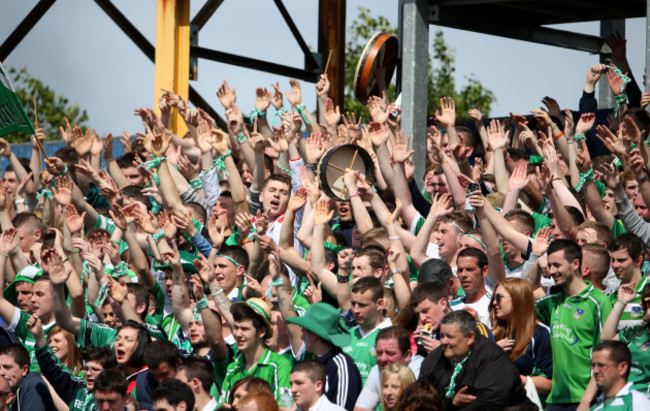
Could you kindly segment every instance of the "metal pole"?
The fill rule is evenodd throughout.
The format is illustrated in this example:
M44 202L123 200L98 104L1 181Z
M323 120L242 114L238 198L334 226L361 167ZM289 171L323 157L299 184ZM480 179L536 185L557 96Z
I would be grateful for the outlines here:
M603 77L599 82L598 91L599 109L612 109L615 105L615 101L608 84L607 79ZM600 25L600 36L604 39L611 34L618 32L625 38L625 19L615 19L613 20L601 20ZM607 64L607 60L611 58L611 55L601 54L600 57L600 63Z
M401 69L402 111L402 128L405 134L411 134L411 145L415 152L414 156L415 170L414 176L419 187L422 188L424 172L426 167L426 130L427 108L428 54L429 21L428 16L428 0L401 0L400 4L402 19L401 47L402 65Z

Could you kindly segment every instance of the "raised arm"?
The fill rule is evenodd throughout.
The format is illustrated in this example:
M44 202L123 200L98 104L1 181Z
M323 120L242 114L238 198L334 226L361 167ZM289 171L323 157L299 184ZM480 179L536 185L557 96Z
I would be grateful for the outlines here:
M618 340L618 328L621 316L625 310L626 305L630 303L636 297L637 293L635 288L636 284L627 283L629 284L622 284L618 290L617 300L612 309L603 327L601 339L604 341L607 340Z
M314 224L314 229L311 252L312 253L311 270L312 274L316 276L326 290L330 295L335 296L337 291L337 283L336 274L327 269L326 265L325 248L324 244L325 240L325 233L329 230L328 223L332 217L333 213L328 207L327 200L320 200L315 206L313 218Z

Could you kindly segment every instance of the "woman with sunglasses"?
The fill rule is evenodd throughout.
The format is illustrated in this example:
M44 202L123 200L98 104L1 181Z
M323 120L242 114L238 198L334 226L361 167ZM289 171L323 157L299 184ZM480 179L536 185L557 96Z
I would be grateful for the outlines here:
M498 344L507 352L519 371L523 385L530 378L534 384L539 395L544 398L550 391L552 384L551 378L553 369L549 330L546 326L538 322L535 311L534 295L527 282L519 278L507 278L497 284L490 303L490 316L493 326L492 331Z
M643 324L633 326L618 330L619 321L626 307L636 296L635 284L625 284L620 287L618 291L618 299L613 308L603 327L602 336L602 340L619 340L626 343L632 355L632 362L628 379L632 384L631 390L636 390L650 397L650 286L646 286L642 292L641 297L642 316Z

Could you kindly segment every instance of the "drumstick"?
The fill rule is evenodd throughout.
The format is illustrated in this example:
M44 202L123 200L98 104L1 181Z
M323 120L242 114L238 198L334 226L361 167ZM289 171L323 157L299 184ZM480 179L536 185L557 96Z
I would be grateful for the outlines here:
M327 59L325 68L323 73L325 73L326 75L328 68L329 64L333 51L331 48L329 51L328 59Z
M335 169L344 173L346 172L346 170L340 167L330 163L329 163L326 165L334 168L336 168ZM368 180L364 180L368 185L373 185Z
M35 133L34 137L39 147L39 148L47 160L50 157L47 155L41 142L37 135ZM37 107L36 102L36 97L34 94L33 99L34 111L35 117L35 121L36 129L38 129Z

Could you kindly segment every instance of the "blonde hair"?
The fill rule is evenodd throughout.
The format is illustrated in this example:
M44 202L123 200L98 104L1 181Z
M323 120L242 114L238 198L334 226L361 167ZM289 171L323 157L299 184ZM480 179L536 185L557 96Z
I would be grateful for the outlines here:
M405 365L398 363L393 363L382 370L380 377L380 388L383 392L383 386L391 375L397 375L400 385L400 393L404 391L404 389L416 380L415 376L412 370ZM386 403L382 392L380 396L382 409L386 411L391 409ZM399 404L396 404L394 409L399 409Z

